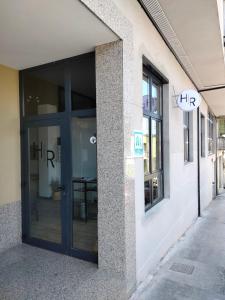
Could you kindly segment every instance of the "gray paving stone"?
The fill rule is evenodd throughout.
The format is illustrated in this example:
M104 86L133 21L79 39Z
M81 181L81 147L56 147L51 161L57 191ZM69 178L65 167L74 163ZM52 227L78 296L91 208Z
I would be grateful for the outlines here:
M153 278L149 285L142 290L142 288L132 296L132 300L183 300L187 299L194 300L225 300L225 196L219 196L216 200L212 201L211 205L203 212L202 216L171 250L162 263L157 274ZM171 266L175 264L181 264L194 267L192 274L187 274L171 270Z
M120 273L115 273L104 270L99 270L96 265L70 257L30 246L23 244L1 254L0 257L0 300L83 300L96 299L101 300L116 299L121 300L125 299L124 293L125 291L124 286L125 284Z

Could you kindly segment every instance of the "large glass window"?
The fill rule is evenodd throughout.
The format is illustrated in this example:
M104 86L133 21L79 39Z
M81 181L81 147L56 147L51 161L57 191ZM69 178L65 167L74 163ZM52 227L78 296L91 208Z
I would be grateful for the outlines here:
M144 180L145 202L145 210L147 210L153 206L160 201L163 197L163 179L162 156L162 85L160 81L151 74L148 70L144 69L142 88L143 98L143 111L144 115L143 119L144 147Z

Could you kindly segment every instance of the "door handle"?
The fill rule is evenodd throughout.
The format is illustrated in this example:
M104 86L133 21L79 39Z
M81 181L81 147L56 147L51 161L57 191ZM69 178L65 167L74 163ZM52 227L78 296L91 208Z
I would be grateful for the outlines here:
M57 189L58 192L63 191L65 191L65 186L63 184L62 186L58 186Z

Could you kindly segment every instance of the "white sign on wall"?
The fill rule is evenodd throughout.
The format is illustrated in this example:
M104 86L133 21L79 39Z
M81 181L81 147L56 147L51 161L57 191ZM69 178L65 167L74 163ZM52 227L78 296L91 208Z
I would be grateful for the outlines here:
M134 138L134 157L143 157L144 152L143 137L143 132L141 131L135 131L133 132Z
M201 102L201 97L199 93L197 91L193 90L184 90L178 97L177 104L180 109L184 111L192 111L196 109L200 106Z

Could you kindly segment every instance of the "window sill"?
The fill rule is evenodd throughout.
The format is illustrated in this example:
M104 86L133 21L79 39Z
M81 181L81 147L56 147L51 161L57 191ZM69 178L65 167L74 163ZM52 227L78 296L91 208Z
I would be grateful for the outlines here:
M163 198L161 199L160 199L153 204L154 205L149 206L145 206L145 213L146 213L150 210L157 205L162 201L163 201L164 198Z
M193 161L186 161L185 163L184 161L184 166L188 166L193 164L195 162Z
M144 213L143 219L143 223L147 222L150 218L159 213L159 212L167 203L170 199L171 198L164 198L161 200L153 206L146 211Z
M215 153L208 153L208 157L211 156L215 155Z

